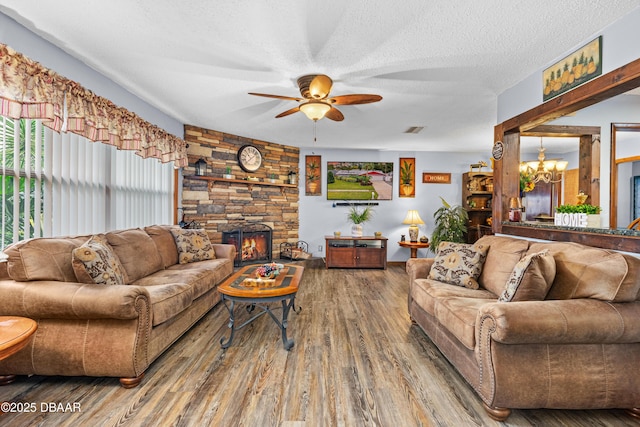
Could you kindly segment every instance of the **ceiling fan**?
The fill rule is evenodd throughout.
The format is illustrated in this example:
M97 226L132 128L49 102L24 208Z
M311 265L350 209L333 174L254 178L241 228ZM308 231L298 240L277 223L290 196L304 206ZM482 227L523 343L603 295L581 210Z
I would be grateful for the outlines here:
M342 121L344 118L343 114L332 105L351 105L371 103L382 100L381 95L367 94L352 94L329 97L333 82L330 77L322 74L314 74L300 77L297 81L302 98L259 93L248 93L252 95L287 100L297 101L299 105L293 108L278 114L276 118L284 117L292 114L301 111L311 120L315 122L324 117L336 121Z

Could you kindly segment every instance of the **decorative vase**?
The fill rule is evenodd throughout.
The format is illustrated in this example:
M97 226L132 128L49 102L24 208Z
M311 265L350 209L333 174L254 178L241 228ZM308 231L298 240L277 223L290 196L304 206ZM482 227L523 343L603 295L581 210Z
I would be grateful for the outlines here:
M406 196L410 196L412 193L414 188L413 185L409 184L404 184L402 185L403 195Z
M353 224L351 228L351 233L352 237L362 237L363 235L363 228L361 224Z

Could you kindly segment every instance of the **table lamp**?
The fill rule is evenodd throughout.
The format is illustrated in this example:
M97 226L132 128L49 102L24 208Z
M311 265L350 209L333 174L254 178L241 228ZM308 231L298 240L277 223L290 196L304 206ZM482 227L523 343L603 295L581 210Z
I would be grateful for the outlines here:
M409 210L406 217L403 222L403 224L410 224L409 231L409 238L410 242L417 242L418 238L419 230L417 226L419 224L424 224L424 221L421 219L417 210Z

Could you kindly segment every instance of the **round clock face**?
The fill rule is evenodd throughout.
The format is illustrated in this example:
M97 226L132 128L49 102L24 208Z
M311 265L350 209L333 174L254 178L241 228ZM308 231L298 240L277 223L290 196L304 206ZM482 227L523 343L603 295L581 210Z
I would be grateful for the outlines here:
M255 146L249 145L245 145L240 148L237 155L238 157L239 166L244 170L248 172L253 172L257 171L260 167L262 163L262 156L259 150Z
M492 152L493 158L496 160L500 160L503 156L504 150L504 146L502 142L501 141L497 141L494 145Z

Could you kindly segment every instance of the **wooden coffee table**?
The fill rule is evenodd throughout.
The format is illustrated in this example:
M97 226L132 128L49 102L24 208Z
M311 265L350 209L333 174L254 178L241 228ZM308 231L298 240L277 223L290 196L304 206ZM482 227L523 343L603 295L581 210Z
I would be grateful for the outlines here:
M250 265L243 268L231 276L218 287L223 302L229 313L229 322L228 326L231 330L230 335L226 341L223 336L220 340L222 348L226 349L231 345L235 331L241 329L267 312L281 330L283 343L285 350L290 350L294 344L293 340L287 338L287 320L289 312L293 307L294 312L299 312L301 308L295 309L295 297L305 267L297 265L286 264L274 281L261 285L255 282L246 282L245 279L254 279L256 269L261 265ZM234 311L236 303L247 304L246 309L250 314L256 307L262 310L240 325L236 327ZM281 321L277 317L272 310L282 309ZM272 307L268 304L280 301L281 306Z

